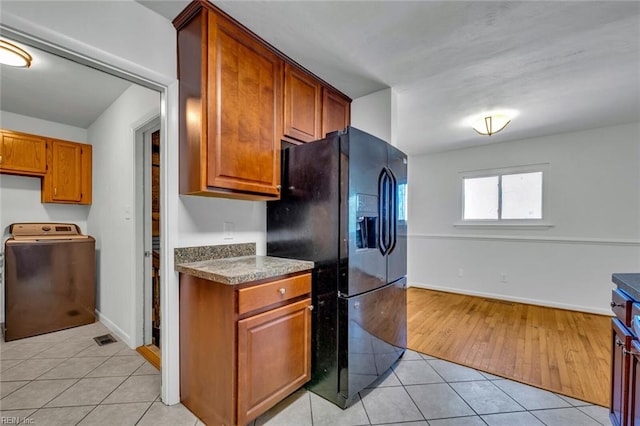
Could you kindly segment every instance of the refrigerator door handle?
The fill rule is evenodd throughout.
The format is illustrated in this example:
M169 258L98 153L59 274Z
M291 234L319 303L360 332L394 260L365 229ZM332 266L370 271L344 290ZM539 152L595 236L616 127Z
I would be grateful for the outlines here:
M397 240L397 181L395 176L391 170L388 170L389 178L389 196L390 200L389 205L389 226L390 242L389 247L388 254L392 253L396 246Z
M388 237L387 212L387 178L388 180L386 169L382 169L378 181L378 248L383 256L387 254L388 250L387 237Z

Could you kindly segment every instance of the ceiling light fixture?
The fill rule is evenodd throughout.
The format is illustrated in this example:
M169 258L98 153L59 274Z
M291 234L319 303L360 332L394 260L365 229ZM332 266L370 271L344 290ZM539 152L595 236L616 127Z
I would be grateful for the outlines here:
M489 115L477 120L472 123L472 128L478 133L482 135L491 135L499 132L505 128L510 122L510 118L505 115L501 114L496 114L492 115Z
M32 58L30 54L21 48L5 40L0 40L0 63L16 67L20 67L29 68L31 64Z

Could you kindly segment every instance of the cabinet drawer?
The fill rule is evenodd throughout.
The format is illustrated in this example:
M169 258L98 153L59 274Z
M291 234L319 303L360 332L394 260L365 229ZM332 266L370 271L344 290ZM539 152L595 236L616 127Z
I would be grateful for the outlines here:
M616 290L612 290L612 297L611 306L612 310L615 315L625 326L629 327L631 326L632 306L633 300L625 293L618 289L614 289Z
M311 274L305 274L296 276L249 287L238 290L238 313L241 315L248 312L297 297L311 292Z

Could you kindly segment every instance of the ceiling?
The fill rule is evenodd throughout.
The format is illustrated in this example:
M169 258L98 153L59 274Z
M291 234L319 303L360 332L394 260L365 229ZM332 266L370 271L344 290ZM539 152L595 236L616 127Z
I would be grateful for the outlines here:
M541 1L495 2L479 1L271 1L214 1L219 7L291 58L354 99L390 87L397 93L396 136L399 147L409 154L429 153L497 142L503 142L638 121L640 117L640 2L595 1L591 2ZM477 135L464 120L485 110L511 109L518 114L503 132L490 137ZM136 1L171 20L190 2L184 0ZM45 85L31 91L36 99L46 99L47 89L59 89L59 74L48 81L46 76L37 77ZM89 107L55 108L41 117L56 113L69 117L88 112ZM7 110L6 71L2 67L2 109ZM44 108L34 104L23 107L21 114L28 114L28 109ZM14 94L9 103L18 105L21 97ZM70 85L79 84L79 79L67 77ZM93 89L76 91L94 96ZM23 78L13 76L16 88ZM75 71L64 71L65 76L74 75ZM114 95L119 88L105 91ZM67 87L65 93L74 92L73 87Z
M30 69L0 65L0 108L1 110L86 129L133 83L41 50L13 42L28 50L34 60Z

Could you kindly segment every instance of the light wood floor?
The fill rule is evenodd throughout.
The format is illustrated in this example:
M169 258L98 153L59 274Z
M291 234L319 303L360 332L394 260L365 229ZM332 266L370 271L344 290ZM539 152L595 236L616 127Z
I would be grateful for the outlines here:
M575 398L604 406L609 406L611 333L609 317L537 306L414 288L408 288L408 345L410 349Z

